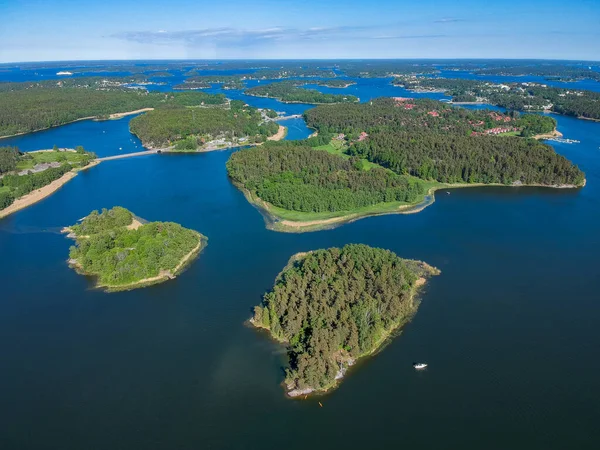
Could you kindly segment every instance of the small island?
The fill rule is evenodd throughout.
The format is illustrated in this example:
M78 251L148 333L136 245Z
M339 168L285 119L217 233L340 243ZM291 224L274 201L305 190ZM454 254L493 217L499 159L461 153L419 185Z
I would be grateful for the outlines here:
M94 153L86 151L81 145L74 149L59 148L55 146L54 149L22 152L16 147L0 147L0 219L33 204L47 197L77 175L79 171L90 168L99 163Z
M284 383L288 397L297 397L327 391L337 386L348 369L360 358L375 353L385 341L414 316L419 304L416 293L430 275L438 275L441 271L423 262L403 259L391 251L352 243L341 248L333 248L298 254L292 257L278 277L272 290L265 295L261 304L255 307L250 323L256 327L268 330L273 338L287 346L289 362Z
M294 81L286 80L257 86L247 89L244 93L251 96L273 98L285 103L323 104L340 103L355 103L359 101L357 97L352 95L326 94L320 92L314 89L306 89L297 86L305 85L309 83L308 81ZM318 82L313 83L318 85Z
M115 207L109 210L94 211L79 223L62 230L77 243L70 248L69 265L79 273L96 277L97 286L109 292L127 290L149 286L175 278L201 251L206 246L207 238L196 231L185 228L178 224L170 222L143 222L126 209L121 207Z

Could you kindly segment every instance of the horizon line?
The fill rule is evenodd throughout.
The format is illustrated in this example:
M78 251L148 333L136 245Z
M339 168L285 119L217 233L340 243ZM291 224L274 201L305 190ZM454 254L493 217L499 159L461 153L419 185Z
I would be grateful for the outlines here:
M600 60L588 59L523 57L518 58L510 57L425 57L411 57L369 58L357 57L347 58L341 57L339 58L192 58L188 59L184 58L172 59L157 58L129 59L88 59L54 60L40 60L0 62L0 66L5 65L43 63L62 63L85 62L114 62L137 61L141 62L146 61L183 62L208 61L212 62L225 61L333 61L438 61L559 61L600 63Z

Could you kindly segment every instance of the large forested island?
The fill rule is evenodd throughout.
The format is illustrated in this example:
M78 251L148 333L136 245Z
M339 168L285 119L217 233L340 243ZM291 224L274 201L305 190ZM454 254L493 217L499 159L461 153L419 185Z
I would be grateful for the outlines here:
M107 119L115 115L153 108L213 105L224 105L226 101L225 95L212 95L200 92L160 93L150 93L143 89L127 89L121 81L110 81L88 78L71 80L37 83L30 82L16 83L0 83L0 137L31 132L61 125L74 121L88 118Z
M338 152L338 147L331 144L313 148L309 146L310 141L300 142L271 144L252 149L243 150L232 155L227 165L229 175L236 185L242 188L247 198L264 212L271 220L268 226L281 231L304 231L315 230L362 216L386 212L399 212L411 204L422 201L427 187L414 177L400 175L375 165L370 165L360 158L343 157Z
M286 103L328 104L331 103L353 103L358 101L358 98L352 95L329 94L325 94L313 89L308 89L297 87L309 83L306 81L299 82L297 81L281 81L281 82L259 85L246 90L245 93L252 96L274 98ZM323 80L320 84L325 85Z
M57 148L24 153L16 147L0 147L0 217L3 217L28 206L46 197L75 176L79 170L89 167L95 162L96 155L80 146L75 149L61 149Z
M487 103L503 107L510 110L529 111L542 111L551 112L593 120L600 120L600 93L591 91L550 87L539 83L524 82L518 83L513 82L500 84L468 79L455 79L408 76L394 78L394 84L416 92L430 92L434 91L443 92L452 97L454 102L461 103Z
M71 247L69 264L79 272L86 275L91 275L97 278L97 286L110 291L127 290L156 284L173 278L187 266L206 244L207 239L201 234L171 222L153 222L142 224L127 208L115 207L110 210L94 211L79 223L63 230L76 240L76 245Z
M257 327L267 329L273 338L287 345L289 362L286 372L285 384L288 395L294 397L331 389L336 386L347 370L358 358L374 353L395 330L410 320L417 310L418 304L415 293L428 276L439 274L438 270L422 262L402 259L391 251L360 245L347 245L342 248L333 248L295 255L277 278L273 289L265 295L262 304L256 307L251 322Z
M208 150L233 146L260 143L276 135L281 127L271 119L278 115L272 110L261 110L249 106L237 99L222 106L212 107L192 107L176 106L168 108L157 109L134 118L130 123L130 130L140 138L145 147L154 148L172 147L174 151L195 151L199 149Z
M320 106L305 112L308 125L319 130L319 135L304 141L273 143L259 148L244 150L233 154L227 164L228 172L234 183L243 190L247 198L264 212L271 228L283 231L310 231L375 214L413 212L429 204L432 199L426 195L439 188L486 185L572 187L582 186L585 182L584 174L567 159L555 153L552 147L530 138L517 137L553 129L555 123L552 118L530 115L505 115L490 111L470 111L430 100L394 99L379 99L369 104L335 105Z

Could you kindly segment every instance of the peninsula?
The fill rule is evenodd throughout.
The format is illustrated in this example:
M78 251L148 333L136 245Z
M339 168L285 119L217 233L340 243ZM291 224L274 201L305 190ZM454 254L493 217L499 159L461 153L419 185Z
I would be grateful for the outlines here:
M24 153L15 147L0 147L0 218L4 217L29 206L47 197L77 175L80 170L86 169L98 164L95 153L85 151L83 147L79 146L75 149L61 149L57 148Z
M156 108L182 107L214 105L226 105L225 95L213 95L201 92L179 92L166 94L157 92L150 93L143 89L128 89L123 82L93 78L73 79L48 82L0 83L0 138L42 130L62 125L79 120L90 119L104 120Z
M418 307L417 292L429 276L438 275L441 271L423 262L402 259L391 251L355 244L294 255L275 281L274 287L264 297L262 303L254 308L254 314L250 321L254 326L268 330L273 338L287 346L289 361L284 384L289 397L305 396L313 393L324 392L336 387L346 372L359 358L374 354L389 337L412 318Z
M193 230L187 229L178 224L170 222L155 222L143 223L125 208L115 207L110 210L94 211L79 223L62 230L77 243L70 248L69 265L82 274L97 277L97 287L110 291L130 290L159 283L175 278L200 252L206 244L208 238Z
M141 139L144 146L148 148L166 148L170 151L178 151L187 152L206 151L260 143L270 139L282 139L286 128L280 126L273 120L278 115L272 110L261 110L248 106L243 101L235 100L222 105L207 107L177 107L158 109L132 119L130 123L130 130Z

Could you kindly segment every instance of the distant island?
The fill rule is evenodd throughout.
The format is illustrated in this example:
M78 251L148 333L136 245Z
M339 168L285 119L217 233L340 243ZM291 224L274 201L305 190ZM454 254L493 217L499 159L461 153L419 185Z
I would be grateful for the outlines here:
M584 174L566 158L557 154L552 147L532 139L517 136L552 130L556 124L552 118L534 115L506 115L491 111L472 111L431 100L381 99L369 103L344 105L324 105L305 111L307 125L318 130L318 136L302 141L271 143L259 148L243 150L232 155L226 165L230 178L265 216L269 227L279 231L297 232L318 230L372 215L417 212L433 202L433 194L437 189L488 185L519 186L529 185L562 188L573 188L585 185Z
M50 150L42 150L24 153L16 147L0 147L0 218L4 217L39 201L51 194L74 177L80 170L89 168L98 163L94 153L86 151L80 146L75 149L60 149L56 147Z
M66 124L74 121L88 119L97 119L101 120L120 117L124 115L145 111L154 108L161 108L212 105L226 105L225 95L212 95L201 92L150 93L144 89L130 89L126 87L127 82L121 79L72 78L55 81L12 83L0 83L0 138L37 131Z
M431 92L442 92L452 97L454 103L486 103L503 107L510 110L551 112L593 120L600 120L600 93L591 91L576 89L557 88L538 83L522 82L492 83L478 80L437 78L414 76L400 76L393 79L393 84L414 92L426 93Z
M148 148L162 148L170 151L191 152L215 150L237 146L258 144L270 140L279 140L285 136L285 129L272 119L277 118L277 112L270 110L261 110L248 106L243 101L235 100L222 105L208 105L204 107L175 107L158 109L132 119L130 123L130 130L141 139L144 146Z
M356 244L294 255L275 281L273 289L266 294L261 304L254 308L254 314L250 321L254 326L268 330L273 338L287 346L289 361L284 382L287 393L291 398L327 391L337 386L348 369L361 357L373 354L399 328L406 324L415 315L419 303L415 295L429 276L440 274L439 270L423 262L402 259L391 251Z
M301 82L286 80L257 86L247 89L244 94L260 97L274 98L286 103L328 104L329 103L353 103L358 102L358 98L352 95L325 94L313 89L305 89L297 86L309 83L305 81Z
M70 249L69 265L82 274L96 276L97 286L110 291L128 290L160 283L176 277L200 252L206 244L208 238L193 230L187 229L178 224L170 222L155 222L143 223L125 208L115 207L109 210L94 211L79 223L62 230L77 241Z

